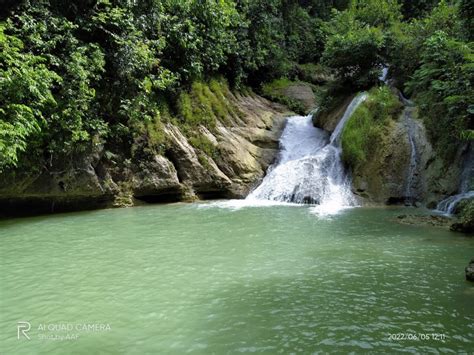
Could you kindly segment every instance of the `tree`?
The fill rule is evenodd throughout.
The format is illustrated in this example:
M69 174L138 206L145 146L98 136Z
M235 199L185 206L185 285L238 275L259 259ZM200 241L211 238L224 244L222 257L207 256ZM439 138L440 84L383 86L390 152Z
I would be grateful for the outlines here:
M379 69L382 62L381 52L384 44L384 38L383 33L379 28L363 25L360 21L355 19L350 12L343 12L337 14L330 24L330 33L322 58L322 62L334 70L338 78L343 82L357 88L370 86L377 78Z
M437 31L430 37L425 42L421 56L421 65L407 85L408 91L413 94L427 125L429 131L441 154L445 157L451 157L455 152L466 131L474 129L474 86L474 51L469 45L449 37L444 31Z
M9 167L17 165L20 153L26 150L29 142L33 136L48 127L44 112L55 107L56 102L51 91L53 85L60 82L60 77L54 72L48 69L45 64L47 61L44 57L27 53L24 49L23 42L16 37L6 34L4 25L0 25L0 172Z

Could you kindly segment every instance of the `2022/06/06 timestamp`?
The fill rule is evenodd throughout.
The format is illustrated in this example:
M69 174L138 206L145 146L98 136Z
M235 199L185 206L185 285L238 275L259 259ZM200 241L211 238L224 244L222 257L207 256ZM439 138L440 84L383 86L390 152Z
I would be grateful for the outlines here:
M392 341L403 341L407 340L420 341L424 341L431 340L445 342L446 338L447 338L445 334L439 333L389 333L388 335L388 339Z

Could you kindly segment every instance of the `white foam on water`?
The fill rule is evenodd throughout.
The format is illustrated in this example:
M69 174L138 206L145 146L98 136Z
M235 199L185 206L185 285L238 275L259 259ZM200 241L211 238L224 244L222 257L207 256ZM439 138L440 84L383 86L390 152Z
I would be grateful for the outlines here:
M323 130L314 127L311 115L305 116L295 116L288 118L287 124L280 140L281 149L279 159L270 169L261 184L249 195L245 201L263 201L286 202L315 205L311 211L320 214L334 214L345 208L357 205L357 201L351 190L351 181L342 164L340 140L344 127L354 111L367 97L367 93L361 93L355 97L346 110L331 136Z
M267 207L281 206L294 207L300 207L304 205L294 203L277 201L266 200L248 199L232 199L230 200L217 201L208 203L201 203L196 206L199 208L205 209L208 208L221 208L225 209L238 210L244 208Z

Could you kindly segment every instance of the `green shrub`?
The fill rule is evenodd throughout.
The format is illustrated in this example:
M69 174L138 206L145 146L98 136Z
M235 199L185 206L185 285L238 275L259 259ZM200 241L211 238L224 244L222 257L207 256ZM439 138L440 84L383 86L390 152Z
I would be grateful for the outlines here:
M383 122L388 119L396 119L402 108L402 105L397 96L386 86L383 86L370 90L369 95L367 99L363 104L368 108L375 121Z
M397 97L392 93L388 87L384 86L370 90L367 100L360 105L347 122L344 128L341 141L343 152L343 159L346 164L356 169L367 161L375 150L385 134L389 124L389 120L397 119L402 106Z
M163 124L161 121L159 116L156 116L152 122L146 124L146 130L148 137L148 143L158 151L158 152L163 153L166 147L166 138Z
M218 119L223 122L228 121L228 117L237 115L238 111L234 104L228 99L230 92L225 81L213 79L209 83L199 82L194 82L188 92L181 92L177 103L178 115L183 125L191 127L202 125L211 130L215 128Z
M370 148L369 135L373 123L371 114L367 107L361 105L354 113L346 125L343 132L341 141L343 152L343 160L350 166L355 168L366 161L367 151Z
M203 153L212 158L215 159L218 157L218 149L214 145L205 135L197 133L192 136L189 140L189 141L194 148L198 149Z
M262 86L262 93L265 95L270 96L274 95L275 96L281 93L281 91L285 89L289 86L293 84L293 82L287 78L280 78L264 84Z
M384 56L387 29L401 19L400 8L396 0L352 0L350 6L347 10L340 12L335 11L331 20L326 25L327 39L322 57L321 62L333 70L339 81L356 89L368 88L377 82L379 71L384 62Z
M4 33L4 25L0 22L0 173L4 169L16 166L19 161L19 154L26 151L35 136L36 140L42 129L48 128L45 112L56 107L57 103L52 92L53 86L62 80L55 72L48 69L46 65L47 61L45 57L31 54L19 38Z
M322 62L334 70L338 79L356 88L364 88L368 87L377 81L378 74L381 63L381 58L380 54L383 48L384 42L383 32L379 28L364 26L357 22L353 22L353 27L346 33L342 34L338 33L328 38L322 60Z

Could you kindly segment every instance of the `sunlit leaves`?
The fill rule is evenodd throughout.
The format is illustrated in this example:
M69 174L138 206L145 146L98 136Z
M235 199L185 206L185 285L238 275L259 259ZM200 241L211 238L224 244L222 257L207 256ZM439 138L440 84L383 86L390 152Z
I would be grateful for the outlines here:
M60 77L55 73L47 69L44 63L46 59L25 52L23 44L18 38L4 33L4 26L0 26L0 138L0 172L7 167L16 165L18 161L18 155L27 149L28 139L34 134L40 132L45 120L43 113L45 109L56 106L56 102L51 91L52 84L60 82Z

